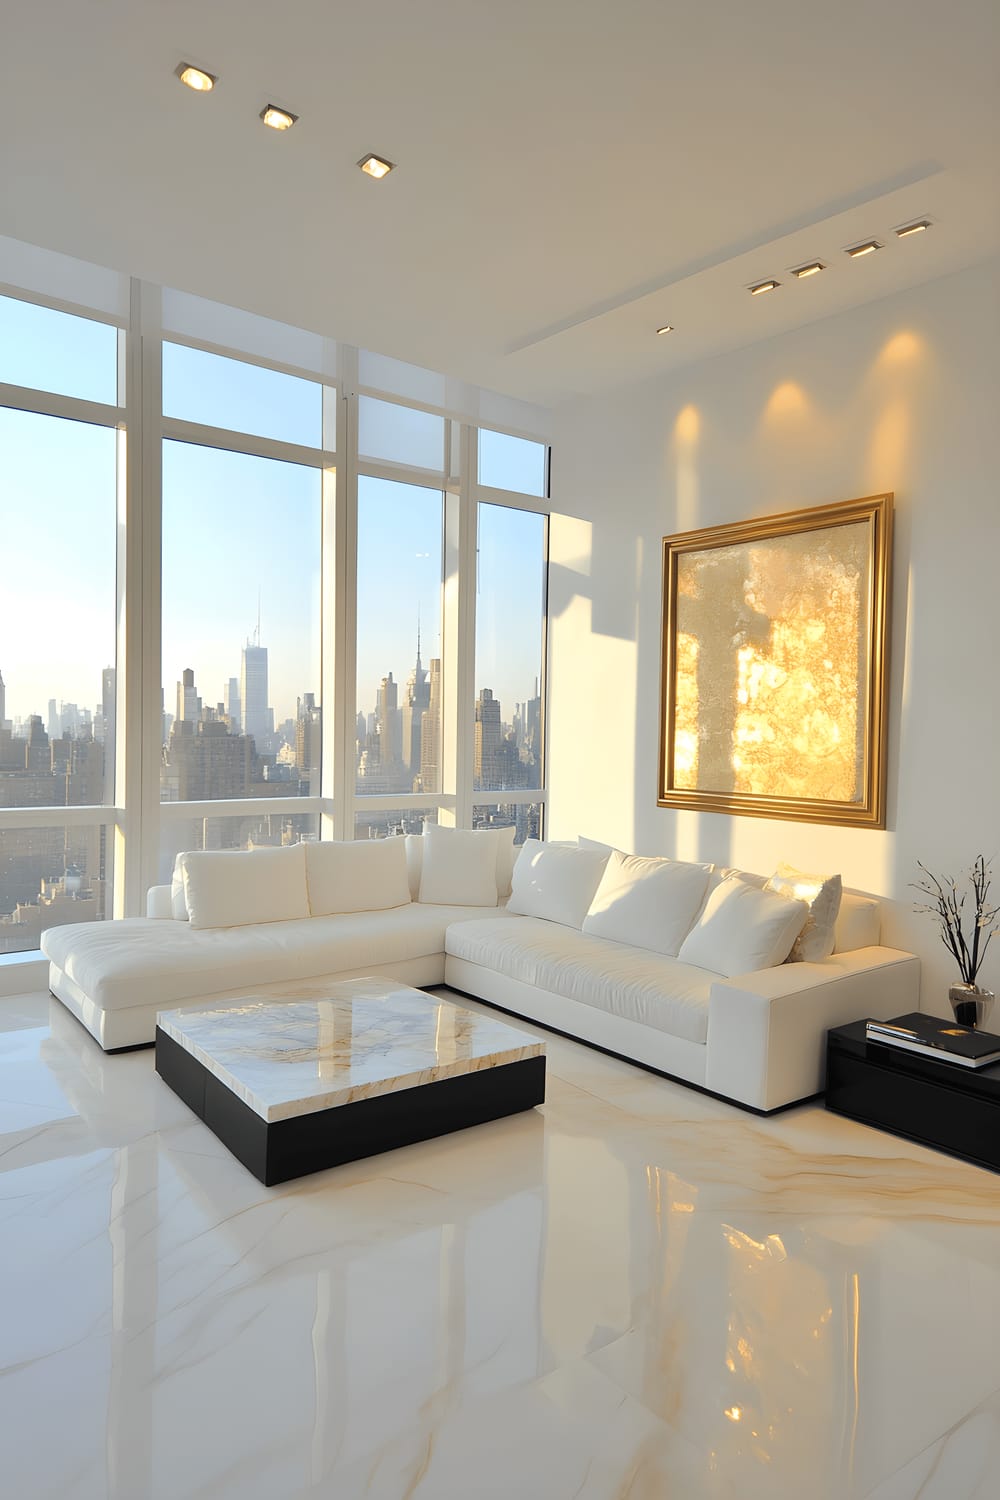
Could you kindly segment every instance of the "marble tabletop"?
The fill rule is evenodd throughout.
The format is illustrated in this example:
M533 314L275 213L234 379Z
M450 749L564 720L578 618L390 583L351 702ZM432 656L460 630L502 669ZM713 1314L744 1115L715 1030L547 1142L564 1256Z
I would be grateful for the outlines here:
M191 1055L267 1122L279 1121L542 1055L545 1043L505 1022L377 976L333 984L325 998L279 1003L250 996L241 1005L160 1013L158 1028Z

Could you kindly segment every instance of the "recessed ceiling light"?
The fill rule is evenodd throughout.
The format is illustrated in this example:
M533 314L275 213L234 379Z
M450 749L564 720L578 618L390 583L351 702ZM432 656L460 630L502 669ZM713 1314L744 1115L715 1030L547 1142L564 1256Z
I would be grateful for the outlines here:
M374 154L370 153L360 159L357 164L364 173L375 179L381 179L388 175L394 168L395 164Z
M213 89L217 81L217 76L186 62L180 62L175 70L175 74L186 86L195 91L208 92Z
M911 222L896 228L894 232L899 237L905 237L925 230L931 227L931 221L925 218Z
M793 269L792 274L799 279L806 278L816 274L826 268L825 263L815 261Z
M668 334L674 331L674 326L668 324L658 327L656 330L657 335L663 335Z
M778 288L781 284L776 280L771 279L749 286L750 295L758 295Z
M870 240L845 248L845 253L852 258L858 258L867 255L883 248L882 244L875 240Z
M280 131L288 130L295 124L299 117L289 111L283 109L272 104L268 104L260 113L260 118L264 124L273 129Z

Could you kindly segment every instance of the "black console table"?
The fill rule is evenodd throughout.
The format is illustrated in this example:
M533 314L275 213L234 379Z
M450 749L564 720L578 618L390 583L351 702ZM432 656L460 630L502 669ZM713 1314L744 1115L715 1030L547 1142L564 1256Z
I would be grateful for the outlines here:
M834 1112L921 1143L995 1171L1000 1171L1000 1063L976 1070L930 1058L891 1045L866 1041L865 1020L828 1031L826 1107ZM909 1017L893 1018L904 1025Z

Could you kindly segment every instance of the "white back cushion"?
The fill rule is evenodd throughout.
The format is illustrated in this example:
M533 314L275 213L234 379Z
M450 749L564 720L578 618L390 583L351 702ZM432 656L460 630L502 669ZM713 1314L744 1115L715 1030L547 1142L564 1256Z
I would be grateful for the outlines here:
M310 912L315 916L394 908L410 903L405 839L397 836L361 841L324 841L306 844L306 867Z
M527 840L514 867L511 896L507 909L509 913L537 917L579 929L583 924L601 880L608 858L604 852L543 843L537 840Z
M497 873L499 830L457 830L426 823L422 837L423 844L419 894L419 902L448 905L496 906L498 899Z
M671 956L676 956L700 909L708 886L709 870L696 865L664 859L626 855L614 849L610 854L602 878L582 926L584 932Z
M678 955L680 960L728 977L775 966L784 962L806 919L808 909L805 903L748 885L739 878L730 876L712 891L696 924L681 945Z
M870 946L877 946L880 942L880 903L872 898L846 892L842 896L840 911L836 922L834 952L843 953Z
M234 852L195 851L183 855L184 895L193 928L228 927L298 919L310 916L307 890L305 845L299 844L286 847Z
M828 876L807 874L786 863L781 863L764 888L807 903L808 911L804 925L789 954L788 961L821 961L831 955L834 948L835 926L842 899L842 881L840 875Z
M176 857L171 882L171 907L173 920L188 921L188 912L184 889L184 868L183 863L185 856L184 852L179 852Z

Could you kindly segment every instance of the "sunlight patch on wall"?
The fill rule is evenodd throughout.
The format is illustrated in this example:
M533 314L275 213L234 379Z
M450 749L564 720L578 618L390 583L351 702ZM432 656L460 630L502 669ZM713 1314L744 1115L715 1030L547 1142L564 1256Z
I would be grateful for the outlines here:
M676 518L672 524L680 531L695 529L698 525L700 496L698 474L698 453L701 430L701 416L694 404L688 404L679 413L674 424L673 445L676 467L675 487L676 499Z

